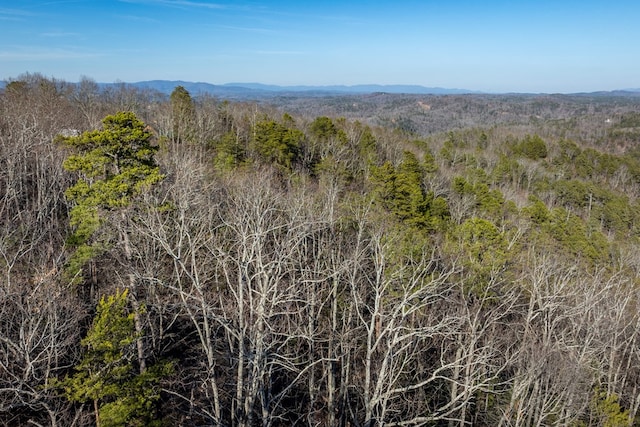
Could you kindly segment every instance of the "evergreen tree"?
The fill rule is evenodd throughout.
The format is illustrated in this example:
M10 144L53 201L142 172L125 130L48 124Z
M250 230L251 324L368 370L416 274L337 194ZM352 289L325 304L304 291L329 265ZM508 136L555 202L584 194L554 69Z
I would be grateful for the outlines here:
M396 169L387 161L381 167L372 167L372 180L374 184L373 192L382 205L400 219L409 225L416 226L428 230L432 230L444 227L445 223L450 216L446 200L441 197L436 197L432 191L426 192L423 186L423 180L425 173L424 168L412 152L404 151L402 161Z
M159 397L157 382L172 370L169 363L158 364L142 373L138 374L134 366L134 343L137 337L134 324L135 312L128 312L128 294L126 290L100 299L97 309L97 313L91 327L86 336L81 342L86 349L83 359L76 367L73 375L57 381L52 381L52 387L61 388L65 397L72 402L93 403L97 427L123 426L127 425L144 426L154 424L155 405Z
M335 137L338 133L338 129L330 118L325 116L321 116L323 117L318 117L311 123L310 128L310 132L313 136L322 141L326 141L330 138Z
M66 196L73 204L70 214L70 222L74 230L67 243L76 249L70 260L67 272L72 280L76 282L80 280L83 266L103 249L101 242L95 237L104 220L104 212L123 208L129 205L133 198L151 185L163 179L154 158L157 148L151 144L151 134L146 129L144 124L132 112L120 112L103 118L103 129L86 132L78 136L64 137L60 141L78 151L66 159L63 165L66 170L79 173L78 181L66 191Z
M182 86L176 86L170 96L171 109L172 113L172 128L173 140L176 142L189 142L194 136L194 129L196 114L195 104L189 92Z
M300 147L305 135L299 130L271 120L264 120L256 124L254 130L253 146L256 151L264 161L275 164L283 170L290 170L299 153Z
M428 213L428 202L425 198L424 191L422 187L423 170L415 155L408 151L403 152L403 159L397 169L395 183L395 203L394 210L397 215L404 220L417 225L426 225Z

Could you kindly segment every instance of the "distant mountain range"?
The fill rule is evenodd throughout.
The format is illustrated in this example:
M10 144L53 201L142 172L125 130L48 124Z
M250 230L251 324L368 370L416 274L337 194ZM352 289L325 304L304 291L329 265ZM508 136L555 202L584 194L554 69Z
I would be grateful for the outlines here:
M363 94L380 92L398 94L468 94L481 92L463 89L453 89L434 87L427 87L416 85L355 85L351 86L343 85L319 86L304 85L292 86L283 86L254 83L229 83L221 85L199 82L155 80L130 83L130 85L142 89L152 89L169 95L177 85L182 86L193 95L209 94L215 96L236 97L240 98L255 97L261 98L268 97L294 95L316 96L350 94Z
M139 88L153 89L169 95L177 85L182 86L194 96L205 94L229 98L256 99L283 96L306 96L310 97L321 96L380 93L401 94L448 95L469 94L482 94L487 92L476 91L467 89L432 87L427 87L419 85L382 85L376 84L315 86L311 85L282 86L257 83L243 83L237 82L218 85L200 82L157 80L134 82L129 85ZM640 88L636 89L627 89L569 94L570 95L618 96L640 96Z
M257 99L270 98L282 96L311 97L338 95L379 93L402 94L447 95L470 94L481 94L487 92L453 88L429 87L418 85L384 85L374 84L317 86L309 85L283 86L254 83L230 83L218 85L202 82L191 82L179 80L150 80L124 84L141 89L150 89L169 95L178 86L182 86L194 96L207 94L213 96L234 99ZM566 95L615 96L640 96L640 88L608 91L587 92L568 94ZM122 84L123 83L99 83L100 87L105 88ZM7 82L0 80L0 89L4 88Z

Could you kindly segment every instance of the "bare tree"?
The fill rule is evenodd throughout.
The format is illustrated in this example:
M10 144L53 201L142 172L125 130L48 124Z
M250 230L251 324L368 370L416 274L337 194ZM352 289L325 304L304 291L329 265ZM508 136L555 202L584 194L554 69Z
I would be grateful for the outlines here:
M228 337L236 368L235 396L232 402L232 424L251 426L258 414L263 426L269 426L275 420L283 398L309 365L301 366L302 359L295 353L295 340L305 339L299 326L304 310L304 290L300 285L293 261L298 253L297 246L303 243L310 229L299 204L289 205L270 177L265 173L261 177L262 184L258 187L251 182L241 181L238 186L232 183L228 208L222 214L222 224L214 255L220 263L232 310L226 310L226 321L230 326ZM275 379L285 382L275 389Z
M519 326L522 330L513 355L515 369L511 387L511 400L500 421L500 425L546 425L552 418L555 424L568 425L587 412L592 396L593 378L592 369L595 362L601 360L603 348L598 342L599 327L607 328L599 319L597 306L606 303L612 282L604 286L599 277L580 276L575 268L567 268L549 256L535 256L523 282L528 297L527 308Z
M86 129L95 129L99 128L101 119L105 116L104 107L101 97L100 89L97 83L89 77L83 76L75 87L72 96L73 101L84 117L85 121L85 125L81 128Z
M467 408L480 392L496 393L496 379L506 366L496 342L498 322L513 306L515 298L509 298L486 313L487 296L477 305L459 304L459 314L452 309L456 304L454 296L458 287L454 274L458 269L454 266L447 267L440 259L434 246L420 245L417 253L407 250L403 254L402 241L396 239L400 234L389 231L385 225L365 220L366 214L361 219L361 248L353 262L354 269L349 286L356 316L353 327L360 331L362 350L356 353L354 363L363 363L353 379L362 408L360 424L365 426L382 425L425 425L441 420L457 419L464 424L468 417ZM450 387L450 399L444 400L428 391L443 386Z
M18 81L10 83L0 102L0 320L0 423L14 425L28 422L69 425L73 424L73 410L47 388L49 378L58 374L74 361L84 310L83 305L61 279L59 273L65 261L63 246L66 233L66 205L63 194L68 182L61 166L63 156L52 142L55 133L73 123L68 118L69 107L64 98L66 86L60 82L48 80L36 75L27 75Z
M132 235L138 236L134 244L135 252L143 251L146 246L152 246L150 257L143 258L147 266L139 271L139 279L150 286L162 288L174 297L159 302L164 306L176 307L170 313L171 321L164 326L157 324L156 335L163 336L180 321L179 317L185 317L192 326L184 329L193 331L197 338L199 354L206 356L203 363L199 357L188 361L201 370L194 378L181 378L187 383L197 381L199 387L190 389L180 385L168 391L188 405L188 412L204 417L211 423L222 423L222 405L218 382L221 354L216 331L220 322L215 321L220 316L219 299L215 282L217 273L209 258L212 233L217 226L218 210L213 182L207 182L198 152L179 147L173 147L165 164L169 176L164 189L159 192L159 198L147 196L147 211L133 226ZM154 264L149 264L149 258L155 259Z

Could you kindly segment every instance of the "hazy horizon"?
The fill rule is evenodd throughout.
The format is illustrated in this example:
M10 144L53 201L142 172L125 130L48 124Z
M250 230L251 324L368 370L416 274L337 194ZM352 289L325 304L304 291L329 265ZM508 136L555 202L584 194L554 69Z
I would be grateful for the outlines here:
M249 3L178 0L149 0L93 1L73 0L69 1L25 1L10 7L0 7L0 36L4 42L0 45L1 79L11 79L29 71L73 82L85 75L99 82L166 80L202 82L218 85L235 82L253 82L279 86L382 85L412 85L487 92L570 93L640 88L640 59L635 53L640 31L634 20L640 15L640 4L629 1L614 2L594 1L542 2L522 1L516 5L497 0L476 4L470 0L439 4L434 1L362 2L309 4L287 1L261 1Z

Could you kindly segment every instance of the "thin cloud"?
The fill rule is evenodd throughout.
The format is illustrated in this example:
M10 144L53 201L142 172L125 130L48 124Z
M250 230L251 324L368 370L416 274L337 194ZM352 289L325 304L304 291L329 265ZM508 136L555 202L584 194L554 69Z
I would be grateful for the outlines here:
M105 55L101 53L89 52L80 52L71 50L59 49L54 50L44 49L24 49L26 50L6 51L0 51L0 59L7 61L31 61L54 60L81 59L93 58L100 57Z
M41 33L41 36L45 37L54 38L73 37L77 37L81 35L79 33L71 32L65 32L59 31L61 32L57 32L53 31L55 32L49 32Z
M13 15L17 15L26 16L31 15L31 13L27 11L20 9L19 9L0 8L0 14Z
M219 11L232 11L250 13L259 13L261 14L269 12L269 7L258 5L230 3L212 3L189 0L117 0L123 3L151 5L170 7L178 9L205 9Z
M230 7L227 5L216 3L208 3L198 2L187 0L119 0L122 2L127 3L148 4L152 4L163 5L172 7L195 8L214 9L219 10L223 9L227 9Z
M272 29L253 27L245 27L233 26L222 25L216 27L222 29L235 31L255 33L267 33L271 34L279 32L277 31Z
M19 9L0 8L0 20L11 21L23 21L26 17L33 16L33 14L27 11Z
M254 52L255 54L264 55L306 55L307 53L308 52L302 51L298 51L276 50L259 50Z
M52 1L44 3L42 3L43 7L45 4L46 6L64 4L83 3L91 3L91 1L89 0L62 0L58 1Z
M115 15L115 17L120 19L138 22L155 23L159 23L162 22L156 19L145 16L135 15Z

